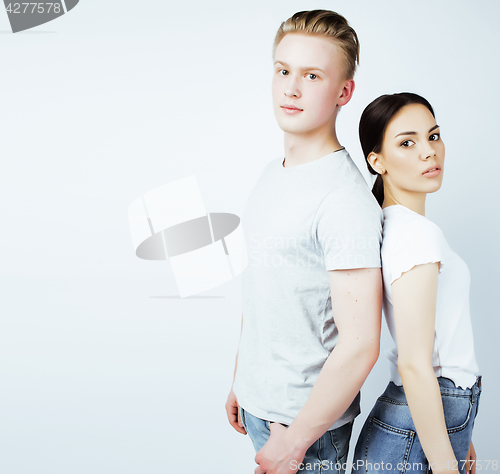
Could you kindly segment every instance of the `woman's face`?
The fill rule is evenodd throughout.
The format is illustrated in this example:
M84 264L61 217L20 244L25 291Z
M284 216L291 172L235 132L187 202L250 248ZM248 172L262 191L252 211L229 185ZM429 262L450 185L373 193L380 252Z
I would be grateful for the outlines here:
M432 114L423 104L412 104L403 107L388 125L383 139L382 150L379 156L379 163L385 171L383 175L384 184L394 196L411 193L431 193L437 191L442 185L445 148L440 136L439 128Z

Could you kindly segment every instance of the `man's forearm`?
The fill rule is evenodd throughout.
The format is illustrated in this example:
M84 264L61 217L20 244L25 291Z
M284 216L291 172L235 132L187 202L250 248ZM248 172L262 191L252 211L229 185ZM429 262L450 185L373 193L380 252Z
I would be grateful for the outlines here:
M376 361L379 353L379 341L347 341L339 342L326 361L311 391L309 398L287 431L287 436L291 444L301 450L305 450L327 431L331 426L348 408L356 396Z

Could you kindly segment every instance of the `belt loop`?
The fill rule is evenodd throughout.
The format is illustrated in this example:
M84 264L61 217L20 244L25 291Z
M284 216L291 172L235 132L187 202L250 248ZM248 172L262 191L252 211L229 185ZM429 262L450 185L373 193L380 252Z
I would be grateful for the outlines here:
M477 400L481 391L481 376L478 376L477 379L476 383L474 385L472 394L474 398L473 397L472 403L477 403Z

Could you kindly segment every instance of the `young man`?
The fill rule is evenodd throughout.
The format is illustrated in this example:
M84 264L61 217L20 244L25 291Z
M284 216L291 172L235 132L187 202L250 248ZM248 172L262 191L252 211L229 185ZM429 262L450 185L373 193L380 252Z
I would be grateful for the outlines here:
M272 161L266 167L250 196L242 221L249 247L249 264L243 275L243 311L242 330L233 386L225 406L229 421L238 432L249 434L256 450L257 474L289 474L301 469L311 472L339 472L346 461L353 419L359 414L359 390L378 357L381 317L380 249L382 213L359 171L346 151L338 142L335 126L339 108L348 103L354 90L353 77L359 52L356 34L343 17L331 11L298 12L280 26L274 44L273 102L276 118L284 132L285 158Z

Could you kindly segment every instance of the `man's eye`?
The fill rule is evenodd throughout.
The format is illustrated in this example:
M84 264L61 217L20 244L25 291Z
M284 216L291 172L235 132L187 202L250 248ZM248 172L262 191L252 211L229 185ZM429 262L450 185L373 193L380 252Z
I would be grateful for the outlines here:
M283 69L279 71L280 74L284 76L288 75L288 71Z
M313 80L317 79L317 75L311 73L307 75L309 78L309 79Z
M400 145L403 147L410 147L413 143L413 141L411 140L407 140L403 141Z
M429 138L430 141L436 141L440 139L440 135L439 133L436 133L432 134Z

